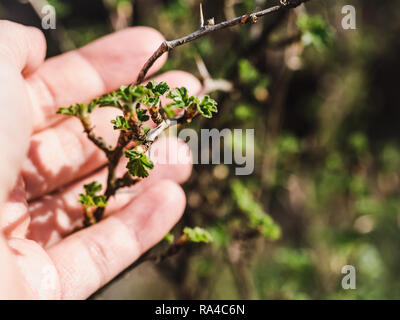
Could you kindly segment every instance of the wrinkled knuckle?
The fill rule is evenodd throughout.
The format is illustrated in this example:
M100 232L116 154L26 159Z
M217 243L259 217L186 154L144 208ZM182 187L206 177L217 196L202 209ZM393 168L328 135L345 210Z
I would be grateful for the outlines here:
M94 264L95 269L98 274L100 282L100 286L107 282L110 273L109 264L110 260L105 249L103 244L98 241L93 237L83 239L84 245L89 255L91 260Z

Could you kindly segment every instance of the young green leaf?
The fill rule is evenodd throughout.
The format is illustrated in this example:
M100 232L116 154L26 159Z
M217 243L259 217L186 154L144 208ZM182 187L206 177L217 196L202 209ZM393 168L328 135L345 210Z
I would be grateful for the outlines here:
M79 198L79 202L83 205L88 207L93 206L95 205L93 199L93 197L91 196L89 196L85 194L80 193L82 194L79 194L80 200Z
M101 191L102 187L102 185L95 181L89 184L84 185L84 188L87 195L94 195L100 191Z
M111 120L111 122L114 126L113 125L114 130L129 130L130 128L128 121L122 116L116 116L118 117L114 120Z
M167 233L164 237L164 239L167 243L171 244L173 243L175 238L174 235L169 232L170 233Z
M132 103L136 101L137 100L137 96L134 94L135 90L135 85L134 87L131 83L130 85L124 85L119 88L117 92L118 95L120 100L125 103Z
M260 204L254 200L253 196L248 188L239 180L234 180L231 186L232 190L232 194L235 201L239 209L247 215L249 226L252 228L260 230L261 234L268 239L275 240L279 238L281 234L281 229L266 212L265 212Z
M84 118L87 114L89 110L89 105L83 104L77 103L79 104L71 105L70 107L66 108L59 108L57 112L58 114L62 114L66 115L75 116L80 118ZM90 104L90 110L93 110L94 108L93 104Z
M122 106L120 102L120 94L118 94L118 91L113 91L115 92L108 93L101 96L100 98L96 99L97 104L101 107L115 107L119 109L122 109Z
M95 196L93 197L93 201L95 205L95 206L100 207L106 207L107 203L106 197L103 195L98 195L100 196Z
M209 243L213 241L213 239L210 233L206 230L199 227L192 228L188 227L184 227L184 234L189 242L202 243Z
M150 89L155 95L162 96L170 89L166 82L161 82L157 84L157 82L153 81L152 81L147 84L146 88Z
M67 108L64 107L57 110L57 114L60 114L72 116L76 116L77 114L77 107L75 106L71 106Z
M95 195L102 190L102 185L95 181L94 182L84 185L85 193L86 194L79 194L80 199L79 200L80 203L85 206L88 207L94 206L99 207L106 207L107 203L106 197L103 195Z
M97 101L97 99L95 99L91 101L87 104L87 111L88 113L92 113L97 106L98 106Z
M180 87L182 88L176 88L172 90L168 93L167 98L169 98L173 100L173 101L172 105L177 108L184 108L189 106L189 98L187 89L184 87Z
M207 118L211 118L212 116L212 112L217 112L217 102L209 97L210 96L205 96L201 102L202 103L198 104L198 109L202 115L203 116Z
M140 102L140 100L144 97L148 96L149 92L149 91L146 87L141 85L136 85L138 86L130 86L129 89L129 94L131 97L133 102L134 101Z
M138 108L136 110L138 118L140 121L144 122L148 121L150 117L146 114L148 112L144 109Z
M143 97L140 102L144 105L150 107L158 105L160 102L160 97L156 95L152 95L154 94L152 92L151 95Z
M144 154L134 150L127 150L129 151L125 151L125 156L129 159L128 163L126 167L131 175L135 177L144 178L145 178L149 176L148 169L150 170L154 168L154 165L148 157Z

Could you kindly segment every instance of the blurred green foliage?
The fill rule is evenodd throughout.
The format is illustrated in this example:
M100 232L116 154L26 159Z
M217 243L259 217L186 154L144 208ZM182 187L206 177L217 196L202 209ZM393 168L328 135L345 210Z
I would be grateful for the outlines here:
M191 242L200 243L209 243L213 241L212 235L206 230L202 228L198 227L192 228L189 227L185 227L183 231L187 239L187 241Z
M320 15L311 16L303 14L298 17L297 24L299 28L302 33L302 40L305 45L314 45L316 48L321 49L325 47L330 44L332 40L332 36L329 25L325 21Z
M281 234L280 228L267 213L265 213L263 209L259 203L255 201L249 189L239 180L235 180L231 182L231 186L233 195L232 196L240 210L245 213L248 219L249 226L252 228L259 229L262 235L268 239L275 240L279 238Z

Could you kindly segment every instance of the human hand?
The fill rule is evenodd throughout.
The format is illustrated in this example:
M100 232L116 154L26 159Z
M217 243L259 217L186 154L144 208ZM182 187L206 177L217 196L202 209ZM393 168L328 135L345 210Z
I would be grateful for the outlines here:
M156 166L150 177L113 198L106 209L108 217L96 225L72 234L72 230L82 221L82 211L76 197L84 183L95 180L105 182L106 170L101 168L106 162L105 155L83 135L79 121L55 115L56 109L78 102L84 102L102 94L134 81L142 65L163 40L162 36L152 29L141 27L127 29L103 38L81 49L44 61L45 51L45 39L39 30L6 21L0 21L0 144L2 151L0 162L0 268L0 299L81 299L86 298L110 280L160 240L179 219L185 207L185 196L178 184L187 179L191 171L191 163L160 165ZM200 91L200 83L192 75L174 70L155 79L166 81L171 87L186 86L194 95ZM112 144L116 138L109 123L116 111L105 108L95 114L96 131L103 137L109 137ZM187 152L186 146L173 139L169 139L167 144L159 144L159 156L173 152ZM154 74L165 61L165 56L151 70Z

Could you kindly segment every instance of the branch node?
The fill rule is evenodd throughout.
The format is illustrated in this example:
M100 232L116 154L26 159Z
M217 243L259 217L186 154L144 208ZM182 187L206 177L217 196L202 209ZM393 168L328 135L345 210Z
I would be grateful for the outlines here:
M258 22L258 19L257 15L253 13L254 14L247 14L244 16L243 17L240 22L242 23L240 24L245 24L247 23L254 24Z
M169 41L164 41L164 42L163 44L166 49L166 51L172 50L174 48Z
M286 8L294 8L298 6L304 2L306 1L302 0L280 0L281 5ZM309 0L305 0L307 1Z
M149 109L151 117L151 118L154 123L158 125L164 120L160 112L160 106L153 106Z
M205 28L206 27L210 27L215 26L215 19L213 18L211 18L207 20Z

